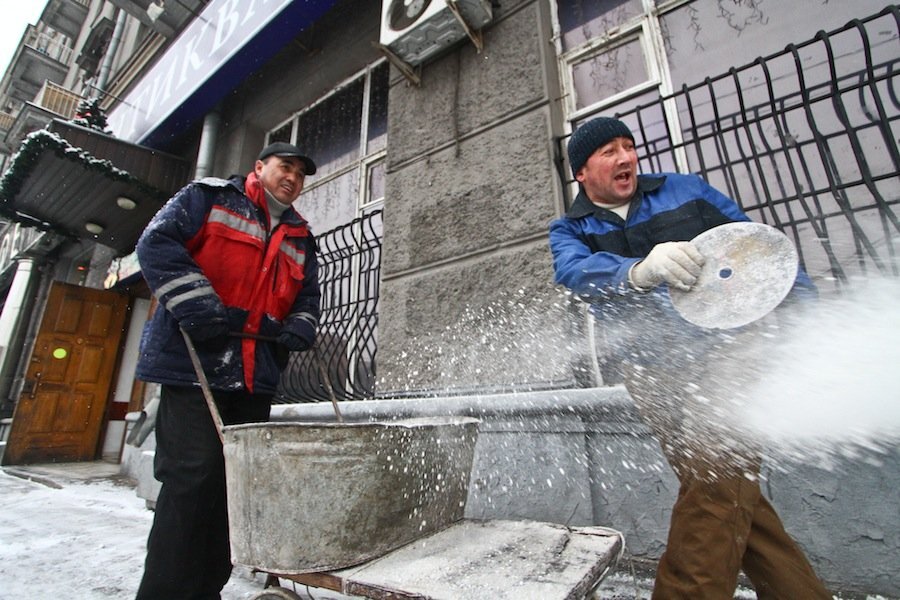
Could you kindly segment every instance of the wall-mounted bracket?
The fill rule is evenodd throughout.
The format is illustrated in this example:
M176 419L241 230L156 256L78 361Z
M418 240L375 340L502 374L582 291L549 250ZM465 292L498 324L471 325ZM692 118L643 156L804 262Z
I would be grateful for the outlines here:
M473 29L467 22L462 14L458 4L458 0L446 0L447 6L461 24L466 34L475 46L479 54L483 49L483 38L481 30Z
M372 42L373 46L384 54L391 64L395 66L408 81L417 87L421 85L421 80L419 68L411 65L398 56L386 46L377 42Z

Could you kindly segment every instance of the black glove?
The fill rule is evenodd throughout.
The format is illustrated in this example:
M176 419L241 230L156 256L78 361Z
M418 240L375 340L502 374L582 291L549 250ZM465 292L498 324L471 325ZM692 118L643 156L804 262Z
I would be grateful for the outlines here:
M299 352L308 350L312 345L310 341L303 337L291 332L283 331L277 336L277 343L291 351Z
M209 350L220 350L227 346L230 328L227 322L214 322L210 323L201 323L181 326L195 344Z

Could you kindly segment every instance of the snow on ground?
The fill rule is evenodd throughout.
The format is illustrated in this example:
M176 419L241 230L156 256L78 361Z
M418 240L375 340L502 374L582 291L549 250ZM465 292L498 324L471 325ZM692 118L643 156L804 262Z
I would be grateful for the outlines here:
M118 475L81 478L60 476L70 466L60 465L50 477L38 470L17 467L0 469L0 600L32 600L36 598L71 598L81 600L129 599L134 597L142 574L146 540L153 516L128 480ZM597 595L606 600L648 599L653 582L632 572L627 565L620 563L619 568L605 579ZM254 577L246 567L237 567L222 594L222 600L248 600L263 589L263 576L258 574ZM293 590L304 600L338 600L351 598L337 593L298 585ZM757 596L751 591L741 589L734 598L750 600ZM291 582L281 582L286 588Z
M67 485L58 489L2 473L0 477L0 598L7 600L43 597L64 597L90 599L133 597L140 578L145 540L153 515L144 508L144 502L132 494L124 494L116 485L106 482Z
M10 474L0 469L0 600L31 600L35 598L71 598L81 600L129 599L134 597L142 574L146 540L154 515L136 494L130 482L117 477L81 480L38 477L31 481ZM248 569L236 569L222 596L223 600L247 600L263 588L261 578L253 581ZM343 596L315 590L310 597L320 600L339 598ZM306 596L305 590L297 588L301 597Z

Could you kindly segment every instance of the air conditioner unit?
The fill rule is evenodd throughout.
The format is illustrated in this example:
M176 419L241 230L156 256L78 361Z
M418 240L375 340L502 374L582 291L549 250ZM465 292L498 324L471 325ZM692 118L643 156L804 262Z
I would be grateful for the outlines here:
M492 20L492 10L489 0L383 0L380 42L398 57L409 64L415 66L446 49L471 33L480 29Z

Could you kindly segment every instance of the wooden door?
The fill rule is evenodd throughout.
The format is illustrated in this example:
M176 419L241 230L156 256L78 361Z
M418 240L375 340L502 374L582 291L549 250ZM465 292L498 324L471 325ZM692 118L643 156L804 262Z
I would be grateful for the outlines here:
M123 334L128 298L118 293L55 282L52 286L29 365L24 386L17 402L3 460L3 464L92 460L96 458Z

